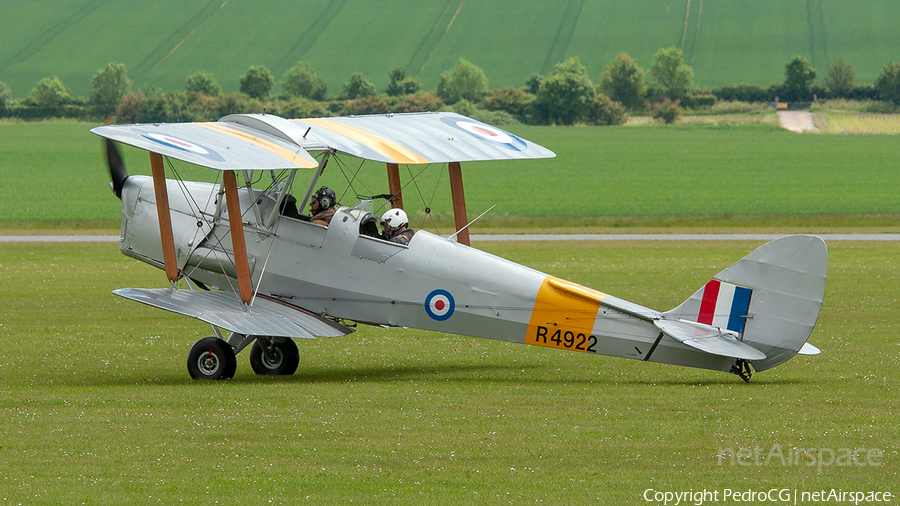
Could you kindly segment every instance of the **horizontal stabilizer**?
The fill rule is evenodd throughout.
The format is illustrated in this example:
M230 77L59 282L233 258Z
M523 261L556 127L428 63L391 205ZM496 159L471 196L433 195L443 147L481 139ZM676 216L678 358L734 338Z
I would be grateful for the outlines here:
M313 339L317 336L322 337L337 337L350 334L353 330L314 313L271 299L257 297L250 310L244 310L236 293L223 291L196 291L184 290L124 288L112 291L116 295L162 309L195 318L220 328L243 335Z
M737 334L704 324L681 320L655 320L654 323L663 333L684 344L711 354L746 360L762 360L766 358L766 354L736 339Z
M822 351L815 346L807 342L806 342L797 353L801 355L808 355L806 356L818 355Z

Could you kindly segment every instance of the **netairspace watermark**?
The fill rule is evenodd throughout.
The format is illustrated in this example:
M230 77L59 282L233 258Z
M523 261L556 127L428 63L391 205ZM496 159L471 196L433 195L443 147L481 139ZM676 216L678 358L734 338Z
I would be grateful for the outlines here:
M767 451L759 446L753 447L719 449L717 453L719 465L758 466L801 466L816 467L819 473L823 467L835 466L840 467L879 467L883 465L884 452L877 448L813 448L783 447L776 443L771 446Z
M741 490L726 488L710 490L664 491L648 488L643 493L643 499L648 503L661 504L665 506L675 506L686 505L701 506L708 503L745 503L762 504L766 503L797 504L823 503L872 504L891 503L898 497L887 491L845 491L840 489L820 490L811 491L786 488L775 488L767 490L757 490L749 489Z

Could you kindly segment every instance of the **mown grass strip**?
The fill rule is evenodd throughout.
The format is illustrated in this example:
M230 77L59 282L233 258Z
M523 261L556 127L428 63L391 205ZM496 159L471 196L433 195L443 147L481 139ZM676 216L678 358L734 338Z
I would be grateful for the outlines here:
M108 293L121 286L164 286L162 272L121 256L114 245L0 245L0 282L5 288L0 314L0 373L1 497L10 503L55 504L88 501L95 504L205 502L294 504L299 502L388 504L533 502L631 504L647 489L668 490L706 489L893 490L900 471L895 413L900 366L894 301L900 296L900 273L893 244L830 244L830 267L825 304L811 341L824 351L818 357L797 357L776 369L755 375L750 385L724 374L412 330L364 328L345 338L302 343L299 372L290 378L255 377L242 355L233 382L199 384L188 379L183 359L191 343L210 332L203 324L123 300ZM688 243L622 243L605 244L485 244L493 253L654 308L673 307L716 272L752 250L756 242ZM879 466L823 463L815 449L880 449ZM728 451L757 452L761 459L729 460ZM801 448L797 461L768 456L779 448L782 454Z

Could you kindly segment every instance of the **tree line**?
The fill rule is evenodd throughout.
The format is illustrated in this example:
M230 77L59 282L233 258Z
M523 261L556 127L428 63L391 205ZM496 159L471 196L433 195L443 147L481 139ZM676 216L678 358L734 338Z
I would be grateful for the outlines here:
M31 119L66 117L97 121L114 115L117 123L212 121L227 114L268 112L291 118L451 110L492 124L614 125L624 123L628 114L649 114L665 122L675 122L684 108L703 111L719 101L740 102L807 102L819 99L877 100L900 106L900 62L888 62L873 85L857 85L852 67L841 59L834 60L821 81L811 63L799 55L785 65L785 81L765 87L742 83L710 88L693 87L693 70L684 63L682 51L675 47L659 49L647 73L626 53L619 53L594 83L577 56L558 63L550 75L531 74L522 87L489 88L485 71L463 58L441 75L436 90L422 91L419 80L400 67L389 72L390 83L381 94L364 75L355 72L336 95L329 95L327 82L306 62L298 62L281 76L282 93L271 95L276 79L265 66L251 66L239 80L239 93L224 94L218 81L209 73L202 70L186 78L184 91L166 91L150 85L134 92L124 64L111 62L92 77L90 97L73 97L58 77L41 79L26 97L13 100L10 88L0 80L0 117Z

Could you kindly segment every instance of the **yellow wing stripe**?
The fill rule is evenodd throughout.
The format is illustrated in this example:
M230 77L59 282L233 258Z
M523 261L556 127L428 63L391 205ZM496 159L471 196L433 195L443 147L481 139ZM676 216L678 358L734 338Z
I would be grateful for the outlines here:
M232 136L267 150L278 156L283 158L298 167L306 169L315 168L319 165L313 161L282 146L256 136L215 123L198 123L198 125Z
M299 121L316 126L358 142L389 158L399 164L426 164L430 161L397 143L364 130L333 120L322 118L304 119Z
M591 336L600 306L600 301L609 295L562 279L547 276L542 283L537 295L526 335L525 344L544 346L583 352L596 352L592 347L592 343L596 343L596 337L592 340Z

